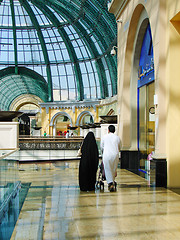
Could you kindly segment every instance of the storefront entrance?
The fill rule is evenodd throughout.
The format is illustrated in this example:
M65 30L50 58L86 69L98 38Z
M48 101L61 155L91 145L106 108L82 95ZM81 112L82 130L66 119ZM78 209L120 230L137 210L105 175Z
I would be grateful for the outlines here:
M141 50L139 65L139 75L137 93L138 119L138 140L139 162L139 174L147 178L150 170L150 161L148 160L150 156L149 154L153 153L155 145L155 114L154 97L155 93L154 70L154 66L153 49L152 38L151 34L150 25L148 24L144 37Z
M150 83L150 84L143 86L142 87L138 89L139 95L139 117L138 126L139 124L138 131L138 136L139 142L138 140L139 158L139 170L141 175L147 174L149 170L150 166L149 165L149 160L147 160L149 154L150 154L154 151L155 141L155 118L154 97L154 82Z

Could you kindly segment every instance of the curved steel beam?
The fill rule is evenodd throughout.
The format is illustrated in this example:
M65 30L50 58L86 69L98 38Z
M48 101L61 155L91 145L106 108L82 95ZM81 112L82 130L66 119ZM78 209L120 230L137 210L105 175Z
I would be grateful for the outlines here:
M19 67L18 69L19 75L15 74L15 68L13 67L9 67L0 71L0 100L1 98L0 104L1 104L0 108L7 110L14 99L23 94L32 94L37 96L41 98L43 102L47 102L48 98L48 85L44 78L43 77L32 70L23 67ZM3 79L6 78L7 76L7 79Z
M50 20L58 30L59 34L60 34L67 48L71 60L74 64L74 68L75 74L77 81L78 99L79 100L83 100L84 98L84 93L82 77L80 68L76 54L72 44L66 32L63 28L59 28L59 27L61 24L54 14L50 11L50 9L43 4L39 4L39 2L43 3L42 2L41 0L35 1L37 0L32 0L32 1Z
M12 18L13 32L14 48L15 65L15 73L18 74L18 64L17 49L17 44L16 29L16 24L15 17L14 8L14 4L13 0L10 0L11 14Z
M111 38L112 33L108 34L111 36L108 36L107 31L109 31L106 22L102 18L103 27L101 27L101 23L97 24L96 25L98 16L96 10L97 9L88 9L88 1L85 1L84 6L84 7L86 10L83 15L82 18L87 26L88 23L88 28L90 28L91 33L89 34L96 36L97 32L99 35L97 39L99 40L99 39L103 40L104 38L104 42L101 45L101 47L105 50L108 45L114 40L115 35L112 37ZM64 10L69 14L70 12L74 19L76 17L74 16L78 16L79 10L74 4L72 9L72 2L68 2L63 0L44 0L44 2L53 8L54 5L59 7L59 9ZM74 20L70 22L69 23L69 24L73 24L74 22ZM92 11L94 14L94 15L90 12Z
M47 77L48 81L48 93L49 97L48 101L53 101L53 97L52 82L51 72L49 59L46 46L41 29L34 13L31 8L29 4L26 0L19 0L19 1L25 9L29 15L31 20L34 25L38 35L41 45L43 53L46 66Z
M99 55L94 43L93 43L92 39L88 37L88 35L86 31L79 22L75 22L74 25L76 29L83 38L88 46L88 48L90 51L93 57L96 61L96 65L98 76L99 76L101 93L101 98L109 97L108 96L107 81L106 79L105 70L101 59L97 59ZM51 0L46 0L46 4L47 4L53 9L64 16L67 19L71 21L73 21L73 17L64 9L59 7L59 5L54 5ZM83 32L83 36L81 32L81 31ZM81 30L80 32L79 29L81 29ZM48 3L52 2L51 3L51 4Z
M91 20L92 24L91 30L92 29L93 29L97 31L97 28L109 44L112 41L111 36L112 34L107 27L107 25L105 19L101 18L101 14L99 15L98 11L97 13L97 8L95 8L89 0L85 1L83 8L87 11L84 11L84 17L85 21L88 17ZM73 16L76 12L76 15L78 15L79 10L76 6L78 5L78 1L73 0L75 1L55 0L51 0L51 2L53 2L67 10L68 9L72 14ZM72 8L72 2L77 2L73 6ZM101 19L101 22L98 21ZM108 30L109 36L107 33ZM102 10L100 9L99 9L100 11Z

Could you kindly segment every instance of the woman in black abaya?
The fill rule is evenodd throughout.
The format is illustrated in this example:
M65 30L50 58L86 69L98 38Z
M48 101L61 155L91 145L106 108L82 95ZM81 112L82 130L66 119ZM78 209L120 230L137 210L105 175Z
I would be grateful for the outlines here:
M95 136L94 136L93 132L89 132L86 136L82 145L81 150L82 155L81 156L79 168L79 182L80 190L83 191L91 191L95 190L96 176L97 171L98 167L99 159L99 155L98 148L96 142Z

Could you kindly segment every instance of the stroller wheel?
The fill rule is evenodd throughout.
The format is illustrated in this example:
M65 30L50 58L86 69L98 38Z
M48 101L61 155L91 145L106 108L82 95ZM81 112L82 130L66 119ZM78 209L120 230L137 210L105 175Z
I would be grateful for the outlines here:
M100 182L100 190L104 190L104 183L102 182Z
M100 182L99 181L95 183L97 184L95 185L96 189L100 189Z

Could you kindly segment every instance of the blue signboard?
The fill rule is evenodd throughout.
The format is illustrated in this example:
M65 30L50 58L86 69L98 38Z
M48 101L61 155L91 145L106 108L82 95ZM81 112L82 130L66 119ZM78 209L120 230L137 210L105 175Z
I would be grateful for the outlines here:
M153 48L152 39L150 25L148 25L146 32L144 36L141 52L139 64L138 83L138 88L139 88L153 81L154 81L154 65Z

